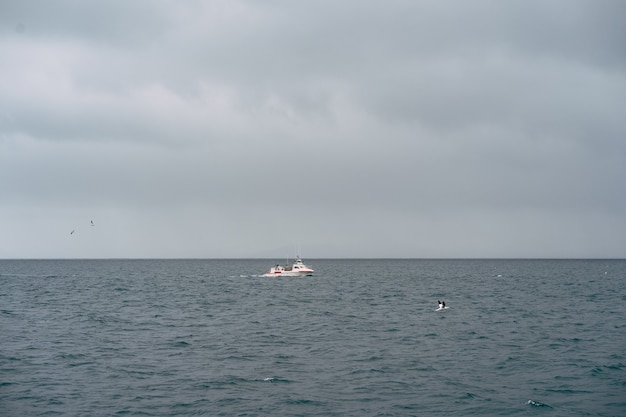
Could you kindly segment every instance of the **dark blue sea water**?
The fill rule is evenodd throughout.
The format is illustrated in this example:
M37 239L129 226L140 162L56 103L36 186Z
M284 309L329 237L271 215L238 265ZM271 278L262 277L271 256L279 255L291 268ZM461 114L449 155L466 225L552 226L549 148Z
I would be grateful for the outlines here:
M265 278L258 276L279 260L0 260L0 416L15 416L427 416L626 416L626 260L304 260L317 271L311 278ZM435 312L438 299L445 300L450 310Z

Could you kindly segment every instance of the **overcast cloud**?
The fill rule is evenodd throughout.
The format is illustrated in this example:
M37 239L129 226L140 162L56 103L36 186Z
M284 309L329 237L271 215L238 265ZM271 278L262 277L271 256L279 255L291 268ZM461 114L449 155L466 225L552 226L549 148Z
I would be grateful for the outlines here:
M0 3L0 258L287 257L300 252L305 258L326 257L626 257L626 2L620 0L482 1L178 1L41 1L5 0Z

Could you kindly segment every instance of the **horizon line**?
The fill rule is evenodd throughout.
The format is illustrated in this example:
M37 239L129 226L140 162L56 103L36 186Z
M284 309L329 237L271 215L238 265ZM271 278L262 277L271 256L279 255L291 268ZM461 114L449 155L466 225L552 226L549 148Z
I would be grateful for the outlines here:
M307 260L626 260L626 257L311 257ZM16 258L0 258L0 261L27 260L39 261L68 260L168 260L259 260L284 259L284 257L127 257L104 257L100 258L86 257L69 258L59 257L42 258L40 257L28 257Z

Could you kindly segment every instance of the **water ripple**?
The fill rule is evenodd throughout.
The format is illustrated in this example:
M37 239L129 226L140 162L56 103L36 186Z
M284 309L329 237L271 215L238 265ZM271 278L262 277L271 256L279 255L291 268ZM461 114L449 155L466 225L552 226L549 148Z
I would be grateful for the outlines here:
M213 415L383 416L388 415L536 415L601 416L624 415L625 357L626 336L622 330L626 309L621 288L626 271L625 261L314 260L316 275L305 279L268 279L257 275L268 266L263 260L217 261L110 260L106 261L0 261L0 303L0 407L7 416L78 415L131 415L164 416ZM450 307L444 314L435 313L436 301L443 298ZM598 299L612 308L608 312L597 308Z

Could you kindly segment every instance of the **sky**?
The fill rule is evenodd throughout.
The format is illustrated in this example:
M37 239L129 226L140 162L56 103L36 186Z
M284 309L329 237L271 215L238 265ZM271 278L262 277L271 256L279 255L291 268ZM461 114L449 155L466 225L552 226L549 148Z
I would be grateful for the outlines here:
M310 258L626 258L626 2L619 0L389 0L301 1L279 0L110 0L105 2L4 0L0 4L0 258L283 258L299 255Z

